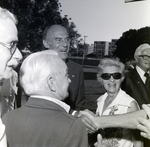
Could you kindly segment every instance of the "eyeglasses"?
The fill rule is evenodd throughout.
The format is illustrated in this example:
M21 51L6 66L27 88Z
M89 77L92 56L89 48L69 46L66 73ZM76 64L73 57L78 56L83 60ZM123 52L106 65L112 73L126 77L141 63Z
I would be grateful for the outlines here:
M117 79L121 79L122 75L121 73L117 72L115 73L103 73L101 76L101 78L105 80L109 80L111 77L112 75L113 77L113 78L117 80Z
M150 56L146 55L139 55L140 58L141 56L143 60L147 60L150 61Z
M15 53L17 46L18 42L16 41L14 41L8 44L6 44L2 42L0 42L1 45L5 47L9 50L10 50L11 55L13 55Z

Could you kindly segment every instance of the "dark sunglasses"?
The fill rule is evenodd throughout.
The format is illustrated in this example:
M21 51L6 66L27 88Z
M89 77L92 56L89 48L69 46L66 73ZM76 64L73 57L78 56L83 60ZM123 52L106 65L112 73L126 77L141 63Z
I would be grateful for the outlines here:
M111 77L112 75L114 79L121 79L122 75L122 74L118 72L116 73L103 73L101 76L101 78L105 80L109 80Z

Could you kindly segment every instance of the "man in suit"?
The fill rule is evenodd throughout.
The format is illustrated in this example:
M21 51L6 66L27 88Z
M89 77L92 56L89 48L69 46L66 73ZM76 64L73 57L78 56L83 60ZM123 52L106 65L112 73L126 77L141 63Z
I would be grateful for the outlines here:
M150 81L149 77L150 63L150 45L146 43L143 44L142 44L135 50L134 57L136 62L136 66L126 74L124 82L122 84L122 89L123 89L131 96L137 101L140 107L141 108L142 108L142 104L149 104L150 102ZM150 141L149 141L145 139L144 142L144 147L149 146L150 142Z
M11 72L11 76L10 77L6 79L6 78L4 79L1 87L1 97L0 97L2 105L1 114L2 115L7 112L14 109L15 100L15 96L17 93L17 88L18 76L14 69L18 66L19 63L22 58L22 54L21 53L18 49L16 45L17 45L18 39L17 33L18 33L17 31L15 32L12 31L7 28L8 34L6 34L7 33L5 29L4 31L6 35L8 35L8 39L10 35L9 34L12 33L14 34L16 38L11 40L10 44L7 45L3 44L5 47L13 46L17 48L16 52L15 53L14 55L13 53L12 63L14 63L10 66L12 66ZM16 25L17 21L15 17L14 20L14 21ZM4 38L5 39L6 38L2 35L1 35L3 39ZM7 40L6 39L4 43L6 42L7 44ZM11 29L11 26L7 26L10 27ZM0 33L2 34L3 32ZM2 13L1 15L3 15ZM11 15L13 15L12 13Z
M86 129L84 125L81 120L69 114L70 106L64 103L63 100L69 95L68 91L69 83L71 82L68 76L68 69L64 61L60 58L58 56L57 52L49 50L45 51L34 53L28 56L23 62L20 69L20 83L26 94L29 95L29 99L25 105L19 108L4 114L2 118L3 122L6 126L6 133L9 147L45 147L58 147L62 146L67 147L88 147Z
M16 27L17 21L14 15L7 10L0 7L0 94L1 94L1 90L4 80L4 79L8 79L12 77L13 73L13 69L16 64L21 57L22 57L20 52L17 47L18 38L17 33L17 29ZM1 147L5 147L7 146L6 141L5 126L2 124L1 117L0 115L0 145ZM3 107L3 102L2 105ZM1 95L0 96L1 98Z
M137 101L140 107L141 108L142 108L142 104L149 104L150 102L150 86L147 87L146 84L147 77L145 75L147 72L149 76L150 62L150 45L146 43L142 44L135 50L134 56L136 63L136 64L135 68L134 68L128 72L127 71L126 77L123 83L122 84L122 88L131 96ZM149 82L148 80L148 84L150 84Z
M53 26L49 26L44 30L43 35L43 43L44 47L50 50L54 50L58 52L59 55L65 62L67 64L69 77L71 80L71 82L69 86L69 96L65 99L65 103L66 103L71 106L72 109L78 111L84 109L85 98L84 89L84 78L83 71L82 67L78 64L68 59L68 54L70 47L70 40L68 32L63 26L59 25L51 25ZM74 110L73 113L75 112Z

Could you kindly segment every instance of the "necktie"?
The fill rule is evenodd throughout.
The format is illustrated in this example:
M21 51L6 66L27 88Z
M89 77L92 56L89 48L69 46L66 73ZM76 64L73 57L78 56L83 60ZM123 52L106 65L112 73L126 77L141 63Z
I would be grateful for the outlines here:
M148 73L145 73L144 75L146 78L145 85L148 91L149 89L150 91L150 78Z

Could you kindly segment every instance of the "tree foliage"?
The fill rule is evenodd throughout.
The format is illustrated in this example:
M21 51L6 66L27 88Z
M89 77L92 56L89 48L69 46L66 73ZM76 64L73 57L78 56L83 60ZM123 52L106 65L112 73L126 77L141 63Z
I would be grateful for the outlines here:
M38 51L43 49L42 42L42 34L44 30L47 26L55 24L59 24L67 28L71 37L72 40L77 38L81 36L80 35L75 29L76 27L74 23L70 22L70 18L68 19L66 14L63 18L61 15L61 9L60 11L61 5L58 0L0 0L0 6L9 10L14 14L15 14L18 20L18 25L17 23L18 31L19 43L19 47L20 49L24 49L26 47L33 52Z
M116 49L114 53L115 56L119 57L122 62L125 63L128 61L133 60L134 58L134 53L136 48L140 45L144 43L149 43L150 45L150 27L145 27L138 30L134 29L132 29L130 30L123 33L123 34L118 40L116 43L117 48Z

